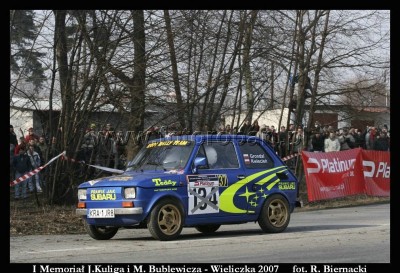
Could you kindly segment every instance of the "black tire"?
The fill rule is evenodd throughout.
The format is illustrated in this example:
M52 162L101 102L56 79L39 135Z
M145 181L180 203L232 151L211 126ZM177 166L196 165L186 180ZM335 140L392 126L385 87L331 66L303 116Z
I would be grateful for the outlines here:
M288 225L290 220L290 216L289 205L285 197L281 195L276 194L269 197L264 203L258 219L258 223L262 230L267 233L279 233L285 230Z
M86 231L93 239L100 240L106 240L110 239L114 237L118 231L119 227L101 226L89 225L84 219L84 226Z
M182 230L183 226L183 211L180 205L175 201L171 199L164 199L159 201L156 205L152 210L149 216L147 226L153 238L163 241L167 241L176 239L180 234Z
M200 232L206 234L210 234L215 232L219 229L221 225L217 224L210 224L208 225L203 225L195 226L195 229Z

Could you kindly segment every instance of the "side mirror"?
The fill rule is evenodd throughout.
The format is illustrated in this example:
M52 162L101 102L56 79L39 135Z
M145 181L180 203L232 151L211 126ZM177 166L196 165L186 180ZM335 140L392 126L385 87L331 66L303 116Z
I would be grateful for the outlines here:
M197 169L202 167L206 167L207 166L207 162L206 157L202 156L199 156L194 159L194 167L192 171L193 173L197 173Z

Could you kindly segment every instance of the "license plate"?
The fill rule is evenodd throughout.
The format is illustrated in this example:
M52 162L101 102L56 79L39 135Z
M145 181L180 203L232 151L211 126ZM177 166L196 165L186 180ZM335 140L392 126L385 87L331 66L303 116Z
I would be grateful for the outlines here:
M87 217L90 218L113 218L115 217L114 210L115 209L89 209Z

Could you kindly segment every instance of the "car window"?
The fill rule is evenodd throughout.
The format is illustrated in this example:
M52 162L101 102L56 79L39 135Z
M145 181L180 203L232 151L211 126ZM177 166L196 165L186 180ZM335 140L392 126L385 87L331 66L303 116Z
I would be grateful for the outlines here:
M265 151L263 147L258 143L252 143L246 142L244 143L243 143L239 146L242 153L244 163L246 168L251 169L255 169L259 168L266 169L274 167L274 163L267 151Z
M210 142L202 144L199 150L198 155L205 155L208 161L209 169L235 168L239 168L238 158L234 146L232 142Z

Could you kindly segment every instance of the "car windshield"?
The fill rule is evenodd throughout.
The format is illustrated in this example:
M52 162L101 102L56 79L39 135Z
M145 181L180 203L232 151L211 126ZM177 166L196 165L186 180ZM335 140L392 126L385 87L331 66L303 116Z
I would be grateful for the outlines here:
M162 170L166 171L183 169L186 165L194 146L193 142L189 141L183 141L179 142L173 141L161 141L157 140L159 141L150 142L143 148L140 151L137 155L128 165L126 171L138 170L142 171L147 170Z

